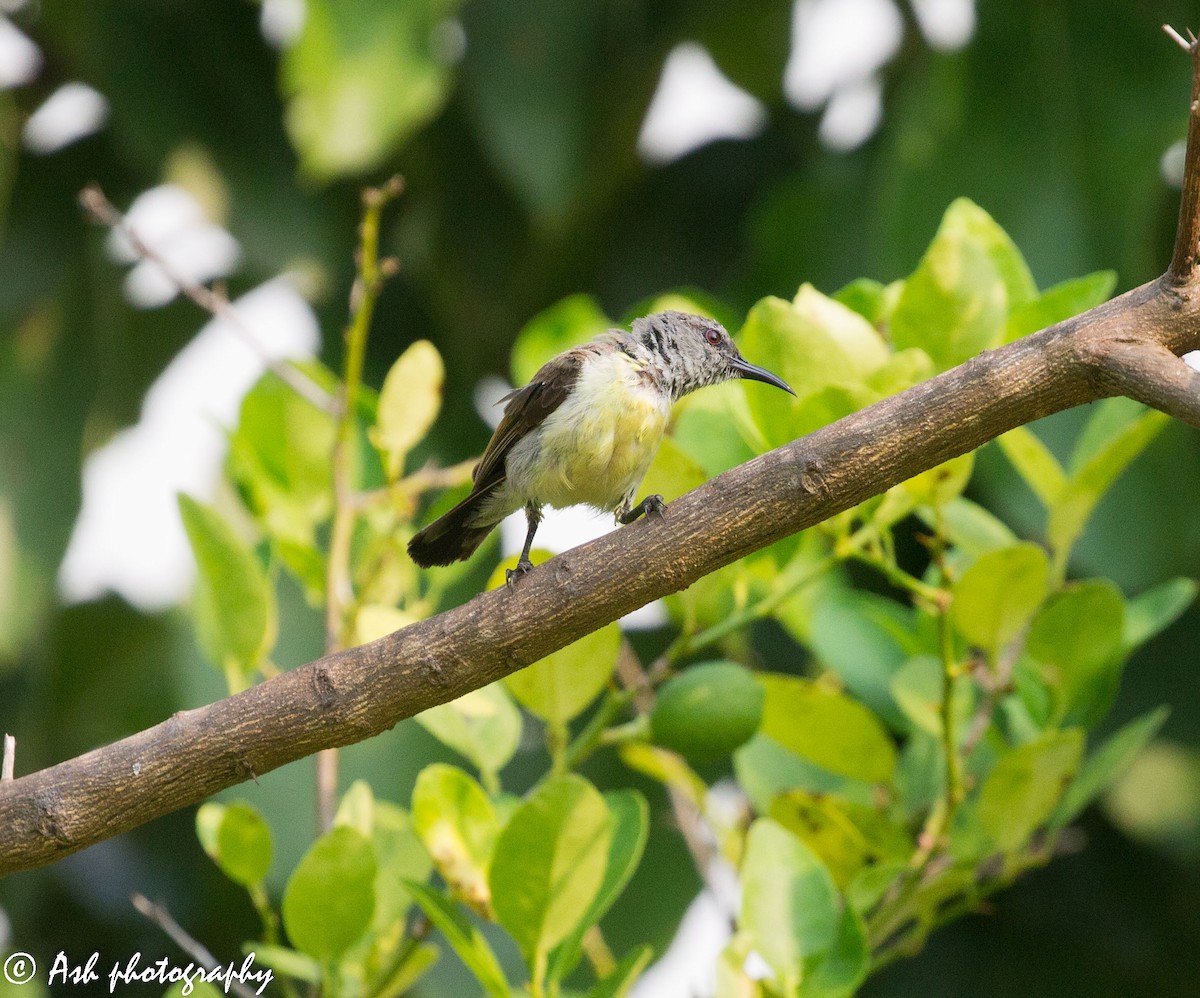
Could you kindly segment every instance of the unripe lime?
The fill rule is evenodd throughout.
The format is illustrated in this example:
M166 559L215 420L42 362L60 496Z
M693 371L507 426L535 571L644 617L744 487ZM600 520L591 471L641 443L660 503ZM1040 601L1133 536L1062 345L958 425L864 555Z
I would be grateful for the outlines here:
M764 692L749 670L733 662L715 661L692 666L660 687L655 706L650 716L651 732L655 743L693 759L704 760L726 755L750 739L758 729L762 715Z

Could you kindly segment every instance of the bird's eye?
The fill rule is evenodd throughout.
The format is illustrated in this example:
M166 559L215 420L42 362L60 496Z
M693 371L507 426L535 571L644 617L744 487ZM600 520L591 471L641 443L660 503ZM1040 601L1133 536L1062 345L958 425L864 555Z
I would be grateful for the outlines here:
M719 344L721 341L721 335L720 331L714 328L708 328L705 332L705 337L708 343L715 345Z

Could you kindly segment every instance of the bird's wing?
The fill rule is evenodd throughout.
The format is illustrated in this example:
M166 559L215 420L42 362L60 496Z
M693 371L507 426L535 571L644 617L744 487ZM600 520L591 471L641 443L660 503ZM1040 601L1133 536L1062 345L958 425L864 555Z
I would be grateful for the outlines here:
M528 433L535 429L559 407L574 387L585 359L590 351L586 346L569 350L547 362L527 385L510 393L500 400L507 403L504 415L473 474L475 492L491 487L503 479L505 472L505 460L512 447Z

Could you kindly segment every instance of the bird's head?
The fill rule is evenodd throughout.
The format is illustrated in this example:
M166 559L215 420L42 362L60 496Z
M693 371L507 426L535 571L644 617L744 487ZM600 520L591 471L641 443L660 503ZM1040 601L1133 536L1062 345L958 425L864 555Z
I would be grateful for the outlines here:
M664 311L635 320L631 333L655 357L665 382L673 397L677 399L699 388L724 382L736 377L764 382L795 394L781 378L745 360L723 326L715 320L693 314L676 311Z

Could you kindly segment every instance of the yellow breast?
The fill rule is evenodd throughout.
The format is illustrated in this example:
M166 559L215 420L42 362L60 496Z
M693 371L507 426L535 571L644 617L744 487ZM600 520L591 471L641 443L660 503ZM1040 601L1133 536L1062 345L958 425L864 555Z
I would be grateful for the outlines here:
M539 500L557 507L586 503L606 510L615 508L624 496L641 482L660 444L670 412L670 402L646 383L634 361L622 353L616 352L587 364L569 398L543 425L538 473L531 484Z

